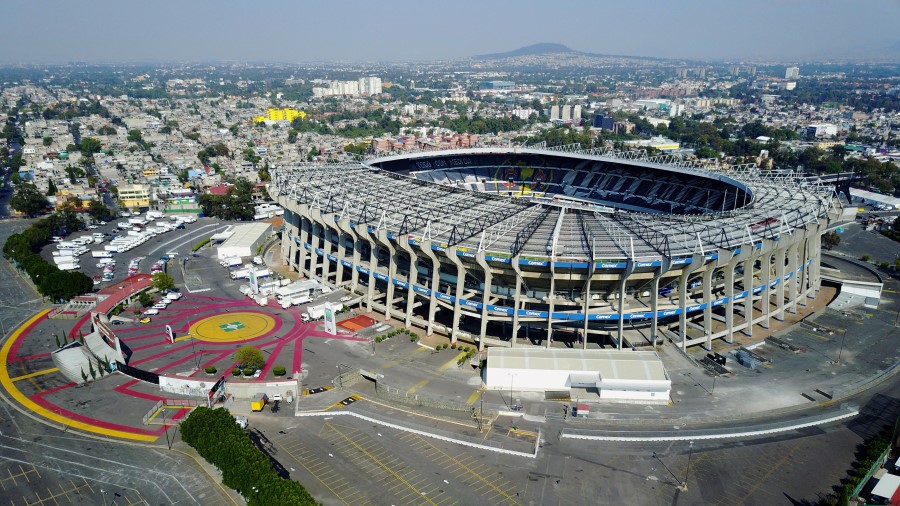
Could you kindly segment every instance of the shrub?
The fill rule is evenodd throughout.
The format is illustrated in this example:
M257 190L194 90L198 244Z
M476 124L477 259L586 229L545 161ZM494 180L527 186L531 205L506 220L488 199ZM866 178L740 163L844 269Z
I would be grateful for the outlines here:
M197 244L192 247L192 251L195 252L199 251L201 248L210 242L211 238L206 238Z
M258 369L262 368L265 364L265 359L261 351L251 346L244 346L237 350L235 354L235 359L237 363L243 364L243 366L247 368Z
M452 343L451 345L451 349L455 350L456 348L457 350L457 345L456 343Z
M413 342L417 341L417 337L413 334L410 334L410 341Z
M236 377L241 375L241 371L242 372L240 368L234 368L232 371L232 375Z
M286 368L283 366L278 365L280 366L275 366L273 369L273 374L276 376L284 376L286 373Z
M256 369L251 367L246 367L248 368L244 368L242 372L243 372L244 376L251 376L255 373Z
M212 366L209 366L204 369L207 374L215 374L217 371L216 367Z
M868 255L862 255L860 258L860 260L864 262L868 262L870 260L870 256Z

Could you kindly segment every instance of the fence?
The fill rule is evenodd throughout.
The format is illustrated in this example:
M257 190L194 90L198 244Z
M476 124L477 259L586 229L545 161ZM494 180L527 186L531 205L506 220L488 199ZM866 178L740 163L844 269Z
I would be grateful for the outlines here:
M842 407L841 409L797 419L772 423L765 423L753 426L698 429L659 430L655 431L567 429L563 429L560 433L560 438L612 441L677 441L706 440L745 437L773 434L830 423L858 415L858 410L848 407Z
M207 403L205 401L201 401L186 399L162 399L157 402L142 418L143 425L149 425L152 418L154 418L155 414L165 407L175 407L192 408L203 405L204 407Z
M470 412L472 407L465 404L442 400L431 397L421 396L416 394L409 395L406 390L384 384L383 382L376 382L376 395L381 398L388 400L412 406L416 406L433 408L464 412ZM485 417L492 417L496 415L496 411L485 411Z

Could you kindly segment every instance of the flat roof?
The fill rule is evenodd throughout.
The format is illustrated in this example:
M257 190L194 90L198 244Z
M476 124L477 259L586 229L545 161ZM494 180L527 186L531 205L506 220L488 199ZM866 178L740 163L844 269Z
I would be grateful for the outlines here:
M251 223L239 225L232 227L230 237L218 247L221 248L238 247L253 247L260 238L270 233L273 225L266 223Z
M885 473L872 490L872 494L884 498L891 498L897 492L900 487L900 476L887 473Z
M508 348L490 347L488 351L487 368L546 370L599 373L602 380L626 380L669 381L662 362L656 353L651 351L558 349L535 348L531 347L518 348Z

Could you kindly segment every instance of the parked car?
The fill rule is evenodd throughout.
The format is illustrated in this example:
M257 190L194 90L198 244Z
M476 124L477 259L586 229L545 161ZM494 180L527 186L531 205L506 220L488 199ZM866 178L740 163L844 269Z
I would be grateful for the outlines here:
M143 316L150 316L157 315L159 314L159 310L152 307L144 311Z
M145 316L139 319L139 323L144 324L150 323L152 321L150 317L149 316Z

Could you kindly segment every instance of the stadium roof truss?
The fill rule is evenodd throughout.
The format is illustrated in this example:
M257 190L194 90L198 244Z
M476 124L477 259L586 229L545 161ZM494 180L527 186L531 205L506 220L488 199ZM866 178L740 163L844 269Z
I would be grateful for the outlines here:
M506 148L513 152L552 156L568 155L673 171L722 180L735 189L741 187L747 197L737 208L716 213L704 206L687 207L697 214L676 214L629 212L597 212L584 206L532 201L478 192L425 181L370 166L363 162L304 164L273 170L271 192L359 225L397 235L506 256L524 255L548 258L656 260L665 257L672 258L730 250L768 238L776 238L824 218L836 205L833 187L794 171L761 171L754 163L722 167L711 161L689 161L670 155L649 157L642 151L582 150L578 144L551 148Z

